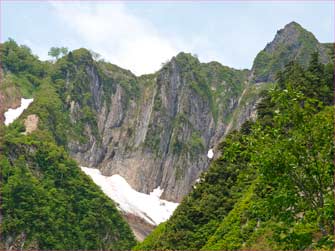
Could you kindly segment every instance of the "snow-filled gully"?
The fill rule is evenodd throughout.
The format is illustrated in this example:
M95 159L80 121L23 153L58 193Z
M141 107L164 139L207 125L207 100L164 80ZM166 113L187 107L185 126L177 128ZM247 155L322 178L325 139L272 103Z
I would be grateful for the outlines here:
M179 204L172 202L160 199L160 197L164 191L158 187L149 194L142 193L135 190L131 187L123 177L119 175L105 176L97 169L93 168L81 167L82 171L86 174L91 177L94 182L98 185L107 196L117 203L119 210L135 215L142 218L152 225L157 225L169 219L173 212ZM211 160L214 155L213 149L209 149L207 156Z
M160 199L163 190L158 187L149 194L142 193L135 190L131 187L123 177L119 175L105 176L97 169L93 168L81 167L82 171L92 178L92 179L102 190L108 197L118 204L119 210L135 215L142 218L152 225L156 225L169 219L173 212L179 204L172 202Z

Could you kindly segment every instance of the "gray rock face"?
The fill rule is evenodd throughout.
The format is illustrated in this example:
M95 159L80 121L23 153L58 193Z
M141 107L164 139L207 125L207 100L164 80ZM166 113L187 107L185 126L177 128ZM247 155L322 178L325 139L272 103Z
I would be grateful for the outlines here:
M297 42L299 38L302 27L298 24L296 22L292 22L288 24L284 27L285 28L279 30L276 35L273 41L272 42L267 44L264 50L269 53L274 53L277 51L279 44L283 44L294 47L291 49L299 49L299 45Z
M245 80L247 76L247 71L242 71L227 69L217 65L217 76L210 79L206 74L208 65L200 64L198 60L190 55L181 53L154 75L137 78L129 74L116 79L111 70L104 73L113 77L115 89L109 93L105 92L104 83L96 66L86 67L88 89L92 94L90 103L94 111L98 134L94 134L94 129L91 124L86 123L84 129L87 139L85 143L70 139L68 146L72 155L82 166L97 167L106 175L121 174L134 189L147 193L159 186L165 190L161 198L173 201L180 201L190 190L194 182L203 170L207 169L210 161L207 157L207 151L219 142L225 133L228 122L227 118L235 108ZM130 99L125 87L120 83L129 78L134 78L140 94L137 98ZM71 121L77 121L82 115L83 108L78 102L70 101L70 108ZM234 83L229 83L229 79L224 80L220 75L220 71L235 75ZM213 106L213 100L216 96L225 98Z

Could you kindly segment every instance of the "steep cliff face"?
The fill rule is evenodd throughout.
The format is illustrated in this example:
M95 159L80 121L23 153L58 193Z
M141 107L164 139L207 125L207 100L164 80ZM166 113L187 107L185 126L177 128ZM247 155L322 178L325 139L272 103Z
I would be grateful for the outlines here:
M255 120L257 117L257 106L261 99L261 95L262 91L270 89L274 85L271 83L264 82L266 83L258 83L254 84L248 83L238 100L236 108L231 114L231 118L225 132L225 134L229 133L232 130L241 128L242 124L248 120Z
M224 134L228 123L226 119L236 107L240 95L244 87L248 71L239 71L222 66L218 63L202 64L194 57L188 54L182 53L174 58L155 74L142 76L138 78L126 71L106 63L90 64L85 66L83 75L86 80L83 90L92 93L86 102L73 100L71 95L72 91L68 89L67 94L71 120L74 127L83 116L84 111L89 109L93 119L83 124L84 132L87 138L84 143L79 140L70 140L68 146L72 155L83 166L97 167L106 175L121 174L136 190L148 193L159 185L164 191L162 198L179 202L190 189L202 171L208 167L209 161L206 155L208 150L218 143ZM77 77L70 78L68 86L77 86L70 82L78 79L77 73L66 73ZM75 66L75 72L82 66Z

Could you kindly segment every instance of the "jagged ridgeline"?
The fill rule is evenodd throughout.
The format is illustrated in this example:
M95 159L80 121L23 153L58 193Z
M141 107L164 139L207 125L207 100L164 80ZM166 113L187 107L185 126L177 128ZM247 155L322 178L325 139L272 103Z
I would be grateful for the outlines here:
M165 200L183 201L169 222L160 225L137 249L213 249L258 248L299 249L296 247L330 247L330 219L331 215L329 197L330 150L331 110L326 107L332 99L330 82L333 73L331 65L322 66L334 57L333 44L320 44L313 35L295 23L290 23L277 33L274 41L257 55L252 70L238 70L224 66L217 62L203 63L189 53L180 53L162 66L160 70L152 74L136 76L129 71L94 57L95 53L82 49L72 51L54 62L43 62L33 55L28 47L17 45L12 39L1 45L0 120L0 152L2 187L1 248L62 249L129 249L135 245L134 237L111 200L82 173L73 159L82 166L99 168L104 175L120 174L135 190L147 193L160 186ZM10 126L3 126L5 110L19 106L21 98L34 98L32 104ZM255 120L257 105L261 119L253 125L245 124L240 132L234 132L221 144L222 139L249 119ZM304 178L301 184L310 184L305 188L279 179L292 174ZM293 64L279 75L279 86L274 76L293 59L298 59L299 64ZM211 165L206 152L212 148L217 158ZM271 177L267 168L277 163L281 165ZM280 172L282 167L292 167L297 173ZM288 213L285 219L272 217L282 211ZM298 154L291 156L289 151L295 147ZM195 189L191 188L206 169ZM311 199L321 194L325 197L317 201ZM293 239L298 240L292 247L287 244ZM284 105L297 108L290 112ZM269 237L261 241L262 232ZM310 57L316 51L319 59ZM312 200L305 203L301 201L307 197ZM268 94L264 91L277 87ZM315 179L316 187L308 178ZM287 125L291 119L298 122ZM302 155L302 160L293 158ZM281 127L289 129L283 132Z

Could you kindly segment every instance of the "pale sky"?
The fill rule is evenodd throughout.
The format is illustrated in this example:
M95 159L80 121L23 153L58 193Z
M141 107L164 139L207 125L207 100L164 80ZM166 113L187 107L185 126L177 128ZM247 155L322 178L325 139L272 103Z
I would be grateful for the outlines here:
M73 49L84 47L99 53L105 60L130 70L137 75L154 72L160 68L161 64L182 51L197 54L201 62L217 61L225 65L239 69L250 68L255 57L274 37L277 31L293 20L297 22L313 33L320 42L334 42L334 1L246 1L162 1L158 2L150 1L84 1L19 1L1 0L1 30L0 37L2 42L11 37L20 44L24 44L30 47L34 53L44 60L49 58L47 54L50 47L55 46L63 46Z

